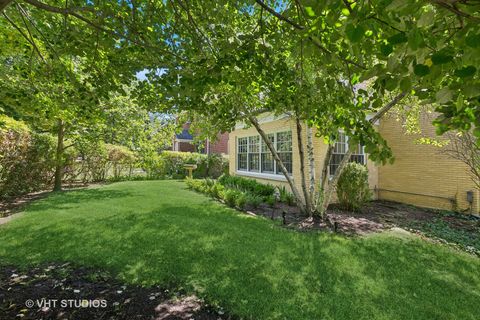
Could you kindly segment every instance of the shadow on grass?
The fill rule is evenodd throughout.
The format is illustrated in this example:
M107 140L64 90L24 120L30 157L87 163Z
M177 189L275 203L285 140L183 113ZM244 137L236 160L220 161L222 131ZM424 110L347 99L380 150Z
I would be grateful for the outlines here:
M28 212L42 211L52 209L72 209L89 202L97 201L101 201L118 198L124 198L132 195L132 193L127 191L103 189L98 187L76 190L66 190L58 192L52 192L46 198L33 202L27 209Z
M0 255L7 263L34 264L45 261L67 261L108 270L126 281L144 285L159 284L194 291L212 303L218 303L230 312L247 318L346 319L477 319L480 309L478 302L480 297L480 260L452 252L445 248L431 245L412 238L384 234L354 239L319 233L301 233L274 227L270 221L239 214L199 195L185 191L188 199L172 198L170 205L158 200L153 209L145 210L146 203L137 198L127 199L132 193L120 190L103 190L82 190L81 200L72 201L68 198L48 199L48 211L42 212L43 220L38 220L36 224L17 221L0 232ZM122 201L123 210L113 215L107 210L81 216L74 215L64 219L56 219L54 208L96 200L105 200ZM171 197L180 190L163 190L162 196Z

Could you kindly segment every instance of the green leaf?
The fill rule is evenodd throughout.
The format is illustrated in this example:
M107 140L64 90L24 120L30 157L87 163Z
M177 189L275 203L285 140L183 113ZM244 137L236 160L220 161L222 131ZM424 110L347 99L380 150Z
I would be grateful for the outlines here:
M480 137L480 127L476 127L473 131L474 136L478 137L479 139Z
M418 64L414 66L414 71L415 75L420 76L424 76L430 73L430 68L426 65L420 64Z
M350 15L350 11L346 8L343 8L341 11L344 16L348 16Z
M419 30L414 29L408 36L408 43L409 47L413 50L417 50L419 48L423 46L424 42L423 38L420 32L417 31Z
M442 53L436 53L432 55L431 59L433 63L433 64L438 65L445 64L450 62L453 60L453 56L444 54Z
M309 7L305 7L305 10L308 16L311 17L315 17L315 13L313 9L311 8L313 7L307 6Z
M462 87L462 90L466 97L469 98L475 97L479 95L480 95L480 85L476 84L470 84Z
M365 31L363 27L359 25L356 26L352 24L348 24L345 31L348 38L351 42L355 43L360 41L363 37L365 33Z
M393 52L393 46L390 44L381 44L380 49L381 53L385 56L387 56L391 53Z
M407 42L408 40L406 35L404 34L406 33L399 33L395 35L394 35L389 38L388 37L388 42L394 45Z
M410 78L403 78L400 82L400 89L405 92L411 89L412 85Z
M453 93L448 87L444 87L436 93L436 100L437 102L442 104L447 102L451 100L453 95Z
M465 39L465 43L469 46L473 48L475 48L480 47L480 34L476 34L470 33Z
M455 75L461 78L469 77L474 75L476 71L476 68L473 66L468 66L461 69L459 69L455 71Z
M424 13L423 13L419 20L417 22L417 26L420 27L427 27L433 24L435 16L433 11L428 11Z

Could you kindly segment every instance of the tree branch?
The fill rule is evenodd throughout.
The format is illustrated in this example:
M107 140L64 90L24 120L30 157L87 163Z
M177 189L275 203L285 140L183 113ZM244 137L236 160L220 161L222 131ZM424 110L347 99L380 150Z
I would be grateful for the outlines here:
M150 44L140 42L135 39L128 36L120 33L114 30L108 29L92 21L77 13L77 11L93 11L89 8L82 7L70 8L62 8L48 5L44 3L40 2L36 0L23 0L27 3L40 9L45 10L49 12L56 13L64 15L70 15L84 22L90 26L106 33L114 36L118 39L125 39L135 44L143 47L160 51L166 54L174 56L182 60L185 60L176 54L167 50L149 45Z
M14 21L10 19L5 12L2 12L3 15L6 19L22 36L31 44L33 48L37 53L39 55L43 62L45 62L45 60L39 49L33 40L33 38L29 38L23 31L23 30L13 22Z
M293 180L287 170L275 149L272 143L268 138L255 117L250 115L248 119L256 129L269 149L283 174L287 180L287 181L291 188L293 194L294 194L297 204L302 212L305 212L305 205L301 201L300 193L296 187Z
M340 56L334 53L322 45L320 41L317 37L312 36L308 36L309 41L310 41L318 48L325 53L336 57L342 61L356 66L357 67L362 69L366 69L364 66L354 61ZM278 19L282 21L286 22L291 25L298 30L305 30L305 27L289 19L268 6L261 0L255 0L257 4L258 4L267 11Z

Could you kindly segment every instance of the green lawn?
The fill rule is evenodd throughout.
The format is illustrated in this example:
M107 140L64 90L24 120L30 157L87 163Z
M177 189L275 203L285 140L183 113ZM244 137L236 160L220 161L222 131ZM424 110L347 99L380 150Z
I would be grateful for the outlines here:
M430 244L409 236L384 233L363 238L348 238L320 233L302 233L284 229L264 218L254 218L237 212L196 193L186 190L184 183L174 181L119 182L102 187L56 194L30 205L23 215L0 228L0 262L25 265L49 261L71 261L76 263L105 269L127 282L147 285L158 284L168 287L182 287L197 294L210 302L219 304L228 312L245 318L266 319L480 319L480 259L437 245Z

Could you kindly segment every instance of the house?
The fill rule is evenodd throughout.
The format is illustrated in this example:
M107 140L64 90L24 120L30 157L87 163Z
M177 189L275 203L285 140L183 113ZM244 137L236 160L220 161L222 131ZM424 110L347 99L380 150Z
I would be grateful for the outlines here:
M472 180L466 165L441 153L440 147L415 142L421 135L406 134L401 122L392 115L388 114L375 125L392 149L395 159L394 164L378 165L369 159L362 146L357 146L351 160L367 165L369 172L369 183L375 199L395 201L426 207L461 211L467 213L478 213L480 208L479 192ZM259 181L289 188L285 178L277 166L267 147L262 141L254 127L245 127L243 123L237 123L235 130L230 133L229 143L230 155L230 174L253 178ZM287 116L274 117L268 113L258 117L260 125L271 140L299 190L301 190L301 180L295 122ZM342 158L348 149L348 137L341 133L336 143L329 166L329 173L333 174ZM327 149L323 139L314 137L314 150L316 177L320 175ZM434 136L434 128L431 122L431 117L426 114L421 117L420 124L423 135Z
M187 122L182 125L182 131L174 136L172 143L172 151L193 152L197 152L207 154L228 154L229 140L229 135L227 132L223 133L218 133L216 140L212 142L209 138L202 142L204 143L199 143L194 141L194 135L190 131L190 122Z

